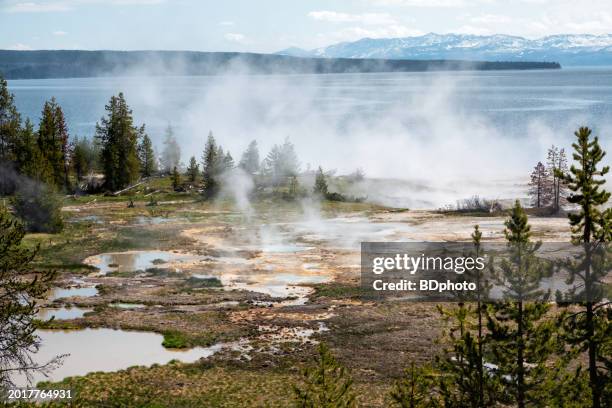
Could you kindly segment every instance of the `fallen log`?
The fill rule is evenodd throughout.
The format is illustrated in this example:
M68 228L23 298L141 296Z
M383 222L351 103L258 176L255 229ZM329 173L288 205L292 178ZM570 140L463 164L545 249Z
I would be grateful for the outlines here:
M143 184L148 180L142 180L142 181L136 184L129 186L126 188L112 193L113 196L117 196L125 192Z

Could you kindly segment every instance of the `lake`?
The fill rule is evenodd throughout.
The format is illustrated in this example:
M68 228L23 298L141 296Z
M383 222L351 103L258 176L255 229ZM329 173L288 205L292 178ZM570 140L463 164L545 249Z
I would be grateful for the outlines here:
M296 146L303 168L322 166L343 173L362 167L368 176L413 180L447 194L430 200L438 204L450 199L475 194L510 197L517 189L501 188L499 181L525 177L538 160L545 161L547 148L551 143L569 148L573 131L580 125L593 126L609 150L612 130L612 68L568 68L559 70L525 71L448 72L306 75L88 78L8 81L22 115L37 121L44 101L55 96L64 109L72 135L91 136L110 96L123 90L138 125L145 122L156 147L161 151L164 129L171 124L181 145L183 163L192 155L200 158L206 136L211 129L219 142L237 159L252 138L258 140L263 156L270 147L288 137Z

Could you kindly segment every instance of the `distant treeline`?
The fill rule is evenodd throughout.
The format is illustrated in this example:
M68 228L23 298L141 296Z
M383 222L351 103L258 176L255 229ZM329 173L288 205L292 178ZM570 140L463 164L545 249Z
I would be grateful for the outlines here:
M327 58L305 58L266 54L218 52L160 51L102 51L62 50L20 51L0 50L0 73L7 79L63 78L145 74L154 75L176 74L191 75L214 75L229 72L245 72L257 74L344 73L399 72L473 70L515 70L538 69L559 69L561 64L553 62L510 62L500 61L494 62L451 60L402 60Z

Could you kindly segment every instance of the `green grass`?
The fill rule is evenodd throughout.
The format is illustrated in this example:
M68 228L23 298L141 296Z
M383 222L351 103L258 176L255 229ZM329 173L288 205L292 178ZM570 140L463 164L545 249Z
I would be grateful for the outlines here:
M209 333L203 333L196 336L191 336L176 330L170 330L162 333L163 337L162 346L169 349L183 349L195 347L206 347L212 345L216 340L215 336Z
M191 287L206 288L219 288L223 286L221 282L218 278L214 277L206 278L203 279L195 277L191 277L186 281L186 285Z
M174 349L181 349L188 348L190 343L187 337L183 334L177 331L170 331L163 333L164 339L162 345L167 348Z
M369 291L367 291L358 285L349 285L337 283L327 283L323 284L314 285L315 291L313 298L324 297L337 299L350 298L356 298L361 297L367 295Z

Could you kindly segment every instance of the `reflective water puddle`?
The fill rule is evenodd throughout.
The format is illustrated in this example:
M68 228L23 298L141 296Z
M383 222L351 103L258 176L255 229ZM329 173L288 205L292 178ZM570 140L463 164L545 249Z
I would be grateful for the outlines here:
M103 275L112 272L121 272L144 271L149 268L156 267L166 268L168 263L174 264L179 263L197 260L197 256L166 251L127 251L129 252L110 253L106 253L86 258L83 262L99 269L99 273ZM180 271L180 268L175 268L176 271Z
M149 366L153 364L165 364L174 359L184 362L194 362L201 358L209 357L223 348L223 344L214 345L210 347L197 347L192 349L176 351L166 349L161 345L163 338L160 334L143 332L116 330L102 328L73 331L56 331L42 330L37 333L41 338L41 348L35 355L35 362L44 363L59 355L70 354L64 360L62 365L50 373L48 378L41 374L34 375L34 384L40 381L59 381L70 376L84 375L91 372L101 371L106 372L116 371L137 365L144 366ZM27 381L24 375L17 375L12 378L18 386L27 386Z

